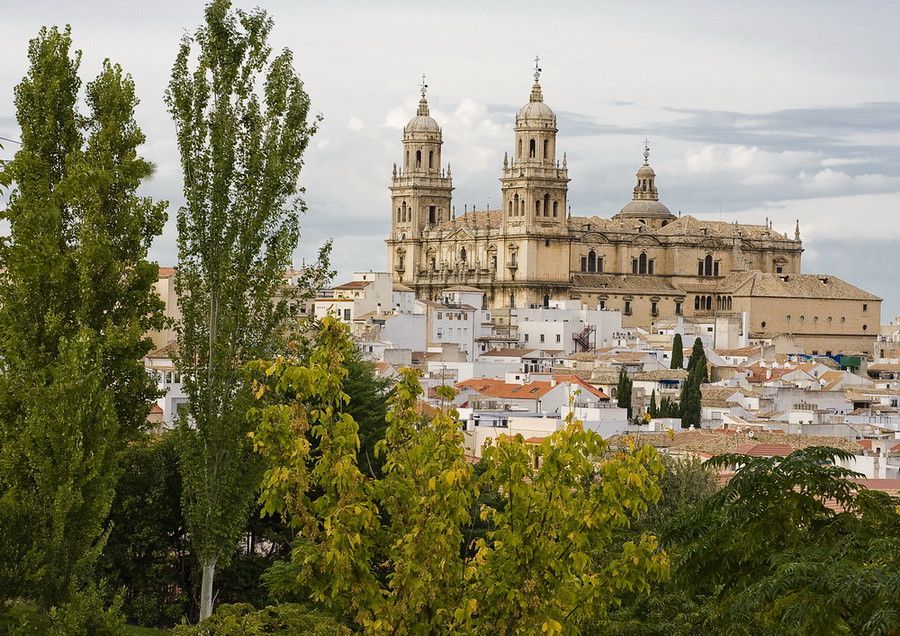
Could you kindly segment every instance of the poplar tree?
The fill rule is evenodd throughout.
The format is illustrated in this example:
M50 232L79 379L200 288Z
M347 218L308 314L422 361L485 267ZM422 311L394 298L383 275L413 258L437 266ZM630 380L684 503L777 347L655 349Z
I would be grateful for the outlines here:
M308 120L309 100L287 48L273 56L267 40L274 23L263 10L232 10L229 0L214 0L205 8L205 24L182 40L165 98L174 121L183 171L185 204L177 216L179 254L176 285L181 313L176 360L189 401L188 415L180 420L180 462L184 483L184 509L193 551L202 568L200 619L211 615L215 571L233 554L258 482L247 439L248 390L241 371L243 362L271 354L287 312L283 276L299 238L299 214L305 209L296 188L304 152L316 126Z
M676 333L673 339L672 348L670 369L683 369L683 346L681 334Z
M80 52L72 50L71 32L44 28L28 47L29 71L14 92L22 143L14 158L0 169L0 184L11 188L9 202L1 217L10 223L10 236L0 244L0 484L0 589L4 598L32 598L43 613L66 604L92 587L94 563L103 547L108 529L106 522L118 475L117 458L123 443L143 427L156 387L140 360L153 346L145 331L163 326L162 304L153 289L158 267L145 259L151 240L163 229L165 205L135 195L140 183L151 175L153 167L136 153L145 138L133 118L137 101L132 79L106 60L100 74L85 90L86 116L78 113Z

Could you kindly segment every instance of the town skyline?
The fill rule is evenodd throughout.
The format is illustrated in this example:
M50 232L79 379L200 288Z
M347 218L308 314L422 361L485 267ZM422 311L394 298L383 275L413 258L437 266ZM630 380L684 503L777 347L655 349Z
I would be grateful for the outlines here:
M333 265L339 280L358 270L386 271L384 240L391 222L388 189L391 163L400 160L400 129L414 112L421 73L426 72L432 113L444 129L444 161L453 165L455 209L497 207L503 152L511 148L514 112L527 99L534 56L540 54L545 99L559 115L559 149L568 155L572 211L577 215L610 217L629 200L634 171L640 164L644 138L648 137L662 201L673 211L708 219L762 224L769 216L776 231L791 233L798 218L804 242L804 272L835 274L884 298L882 323L900 313L900 299L893 283L900 229L893 212L900 204L900 166L895 122L900 114L898 44L890 39L889 20L869 21L864 12L836 6L813 14L810 3L770 9L765 19L745 9L649 7L643 18L616 9L561 8L549 19L532 3L517 12L516 26L505 25L503 8L488 3L476 23L464 23L465 11L388 3L375 12L353 4L353 12L313 5L302 13L284 2L263 3L275 18L274 47L291 46L315 111L325 118L309 149L301 180L310 212L302 219L303 237L295 261L312 258L321 242L334 235ZM110 9L89 1L67 16L48 3L12 3L6 16L12 36L2 46L0 136L17 138L11 90L25 72L26 59L20 42L34 36L41 24L71 22L76 46L85 50L82 72L86 78L100 66L100 52L87 43L98 38L108 43L101 51L134 76L141 101L136 117L148 136L146 155L157 164L157 173L144 191L170 201L170 218L182 199L173 125L161 101L181 32L201 18L202 5L145 4ZM173 218L151 253L163 266L176 263ZM851 49L834 38L838 28L849 24L858 34ZM512 37L516 32L535 33L540 26L550 38ZM16 145L4 141L3 159L11 155ZM367 55L341 55L353 46ZM579 11L581 21L566 20Z

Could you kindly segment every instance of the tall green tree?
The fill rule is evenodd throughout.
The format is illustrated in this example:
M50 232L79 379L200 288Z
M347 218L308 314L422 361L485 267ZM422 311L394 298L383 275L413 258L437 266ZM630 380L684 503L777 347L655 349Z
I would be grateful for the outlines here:
M659 410L657 407L655 388L651 393L651 397L648 409L647 411L651 418L655 418L659 416Z
M673 339L672 348L670 369L683 369L683 346L681 334L676 333Z
M163 326L162 304L153 289L157 268L145 258L151 241L160 232L165 219L164 205L136 195L137 188L152 172L152 166L137 154L144 137L133 118L137 101L132 80L117 66L105 61L100 75L87 86L84 97L88 113L78 113L80 52L73 51L70 29L44 28L29 46L30 71L14 91L23 144L13 159L0 169L0 183L13 187L3 217L10 222L10 237L0 245L0 358L4 371L0 378L0 524L2 528L1 588L6 594L34 599L42 611L66 604L92 586L94 565L107 537L107 519L118 474L117 457L125 442L141 429L157 389L140 361L152 346L145 331Z
M624 366L620 370L618 381L616 394L618 407L627 409L627 416L630 420L632 416L632 388L633 382L628 376Z
M176 284L182 316L176 359L189 400L189 415L180 422L185 514L193 550L202 565L201 619L211 614L215 571L233 551L258 482L246 436L249 393L240 368L245 361L272 354L287 310L282 277L299 238L299 214L305 209L297 188L303 154L316 127L309 119L309 99L287 49L273 55L267 42L273 23L263 10L232 10L229 0L215 0L205 7L205 22L194 35L183 38L165 97L176 125L186 203L177 217L179 256Z
M681 422L683 428L696 427L700 426L702 408L701 399L701 386L708 381L707 361L701 338L696 338L688 364L688 375L682 385L680 398Z

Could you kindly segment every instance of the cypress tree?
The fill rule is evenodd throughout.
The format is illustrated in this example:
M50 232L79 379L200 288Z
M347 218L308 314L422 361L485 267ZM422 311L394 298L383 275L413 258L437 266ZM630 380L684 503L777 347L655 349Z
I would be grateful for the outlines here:
M688 376L682 386L680 404L680 408L683 428L688 428L692 426L699 428L701 417L701 386L708 381L706 358L701 339L697 338L694 343L691 356L688 365Z
M655 388L651 394L650 405L649 403L648 411L649 415L653 418L659 417L659 412L657 408Z
M683 369L683 346L681 334L676 333L673 339L672 348L670 369Z

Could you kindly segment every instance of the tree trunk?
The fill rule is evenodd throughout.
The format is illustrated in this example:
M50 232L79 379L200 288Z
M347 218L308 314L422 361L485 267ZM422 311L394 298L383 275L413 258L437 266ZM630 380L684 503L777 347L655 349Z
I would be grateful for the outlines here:
M214 557L202 564L202 582L201 587L200 610L199 618L201 622L211 616L213 608L213 584L217 559L218 558Z

